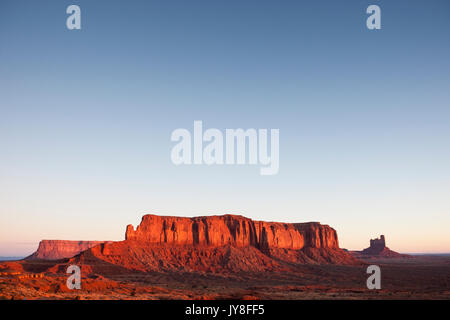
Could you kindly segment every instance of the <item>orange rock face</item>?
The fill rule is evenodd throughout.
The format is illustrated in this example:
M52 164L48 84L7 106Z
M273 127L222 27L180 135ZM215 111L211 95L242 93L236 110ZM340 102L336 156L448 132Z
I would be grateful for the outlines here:
M217 247L228 245L235 247L241 247L252 246L259 249L269 249L274 248L299 250L306 247L315 248L339 248L337 233L333 228L316 222L304 223L285 223L254 221L246 217L231 215L187 218L151 215L145 215L135 231L132 225L127 226L125 238L129 240L134 240L154 244L189 245L209 247Z

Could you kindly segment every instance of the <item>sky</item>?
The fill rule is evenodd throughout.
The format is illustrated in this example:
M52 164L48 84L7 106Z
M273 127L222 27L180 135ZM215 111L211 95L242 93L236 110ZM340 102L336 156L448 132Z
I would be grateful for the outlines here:
M320 221L337 229L341 247L359 250L368 246L369 239L385 234L388 247L398 252L450 252L450 1L443 0L268 1L264 0L114 1L45 1L1 0L0 10L0 256L24 256L34 252L40 239L91 240L123 240L126 224L138 225L143 214L186 216L225 214L239 214L258 220L290 222ZM169 154L175 143L170 140L172 131L181 127L192 131L194 120L201 120L205 129L276 128L280 133L280 167L277 175L261 176L256 165L173 165ZM71 3L81 7L81 30L68 30L66 9ZM381 7L381 30L368 30L366 9L372 3Z

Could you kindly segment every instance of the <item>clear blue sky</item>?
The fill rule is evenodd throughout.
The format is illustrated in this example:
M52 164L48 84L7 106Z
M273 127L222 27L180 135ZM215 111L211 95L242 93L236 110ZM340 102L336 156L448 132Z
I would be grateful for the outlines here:
M359 249L367 246L369 239L384 233L391 249L404 252L450 252L450 2L446 0L263 1L259 0L207 1L39 1L1 0L0 10L0 256L29 254L36 248L40 239L122 240L127 223L137 224L144 213L185 216L236 213L256 219L289 222L318 221L333 226L338 232L342 248ZM202 120L205 128L280 128L280 172L274 176L261 176L256 166L174 166L170 160L170 133L177 128L192 129L193 120ZM370 31L365 27L366 7L376 3L382 8L382 30ZM80 5L82 12L82 30L70 31L66 29L66 8L71 4Z

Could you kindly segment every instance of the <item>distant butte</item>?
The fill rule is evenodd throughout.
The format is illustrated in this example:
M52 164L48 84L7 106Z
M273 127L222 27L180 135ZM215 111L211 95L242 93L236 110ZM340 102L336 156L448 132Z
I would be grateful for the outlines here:
M57 260L66 258L70 258L88 249L100 244L104 243L106 241L82 241L60 240L41 240L38 247L37 251L24 259L29 260L34 260L38 259L45 260Z
M370 239L370 246L362 251L353 251L352 253L355 257L362 258L379 257L390 258L394 258L409 257L409 255L401 254L397 252L390 250L386 245L385 235L381 235L380 238Z

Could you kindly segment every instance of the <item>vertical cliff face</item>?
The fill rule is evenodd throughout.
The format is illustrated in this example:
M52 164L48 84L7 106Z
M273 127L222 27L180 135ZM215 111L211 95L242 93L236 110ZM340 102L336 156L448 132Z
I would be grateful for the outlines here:
M99 244L104 243L104 241L80 241L58 240L42 240L39 244L38 250L25 259L37 259L54 260L73 257L81 252L93 247Z
M187 218L150 215L145 215L135 231L132 225L127 226L125 238L129 240L133 240L156 244L188 245L212 247L217 247L225 245L231 245L235 247L242 247L251 246L261 249L279 248L284 249L301 249L305 247L316 248L329 248L334 249L339 247L336 231L330 227L317 222L303 223L284 223L255 221L241 216L231 215Z

